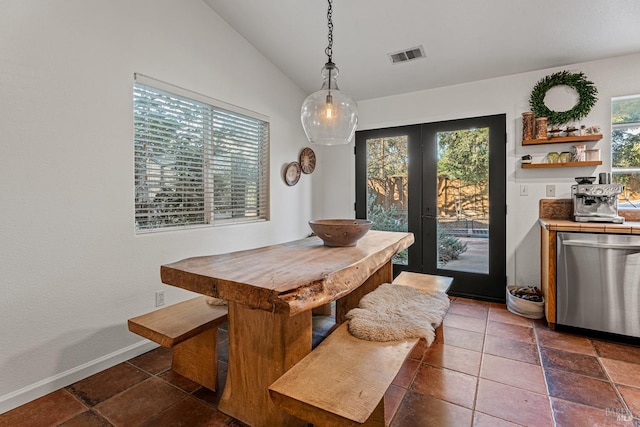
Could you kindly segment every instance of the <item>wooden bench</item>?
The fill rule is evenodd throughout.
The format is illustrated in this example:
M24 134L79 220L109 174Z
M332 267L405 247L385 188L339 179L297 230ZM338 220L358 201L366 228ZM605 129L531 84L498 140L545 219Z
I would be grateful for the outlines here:
M384 405L384 395L419 339L385 342L379 342L362 340L350 335L346 321L334 331L315 349L270 386L269 391L272 400L289 414L318 426L352 426L356 425L385 426ZM402 272L393 283L417 288L430 293L447 290L454 279L444 277Z
M167 348L173 348L172 363L172 370L181 375L211 390L215 390L217 383L217 329L219 324L227 320L227 305L221 306L211 305L206 302L206 297L202 296L162 308L128 320L128 327L130 331L149 339Z

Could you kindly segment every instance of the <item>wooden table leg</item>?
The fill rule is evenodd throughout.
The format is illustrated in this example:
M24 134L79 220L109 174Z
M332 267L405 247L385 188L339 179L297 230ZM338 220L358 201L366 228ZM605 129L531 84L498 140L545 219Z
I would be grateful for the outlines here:
M311 351L312 321L311 310L292 316L285 314L250 309L245 306L229 301L229 362L226 383L218 408L222 412L253 427L292 426L306 426L306 424L281 410L272 403L268 393L268 387L286 371Z
M372 291L384 283L392 283L393 279L393 268L392 261L390 260L369 277L364 283L352 292L336 301L336 323L341 324L345 321L347 312L353 308L357 307L360 300L363 296Z

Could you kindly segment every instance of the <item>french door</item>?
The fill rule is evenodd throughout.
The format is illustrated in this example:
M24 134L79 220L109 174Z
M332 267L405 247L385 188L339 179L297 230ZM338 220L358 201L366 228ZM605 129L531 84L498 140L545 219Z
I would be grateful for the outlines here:
M372 219L373 229L414 232L415 244L394 258L394 272L405 270L455 277L449 294L504 302L506 279L506 124L505 114L356 132L356 217Z

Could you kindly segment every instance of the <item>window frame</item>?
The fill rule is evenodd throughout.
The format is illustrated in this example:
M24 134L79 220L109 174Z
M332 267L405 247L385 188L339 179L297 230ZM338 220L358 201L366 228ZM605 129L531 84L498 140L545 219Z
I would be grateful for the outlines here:
M630 122L614 122L614 103L632 100L640 100L640 94L635 95L631 95L615 97L611 98L611 169L612 181L616 182L616 176L624 174L635 174L640 175L640 165L633 167L616 167L613 160L614 158L614 131L637 129L640 128L640 121ZM623 209L640 210L640 203L628 199L625 191L618 197L618 203L630 204L632 206L624 206Z
M264 221L270 221L270 124L269 117L135 72L133 85L134 211L134 232L139 234ZM174 162L165 172L162 166L151 167L150 156L162 157L168 153L177 153L175 157L188 159L187 163ZM167 99L179 106L188 106L188 113L168 115ZM172 199L164 195L157 199L166 186L168 194L177 197L178 203L171 204ZM187 128L196 130L193 137L182 138ZM148 141L152 120L155 132L153 141ZM198 118L194 123L188 122L189 113ZM146 90L146 98L138 95ZM156 119L149 119L154 112ZM177 145L178 140L185 146Z

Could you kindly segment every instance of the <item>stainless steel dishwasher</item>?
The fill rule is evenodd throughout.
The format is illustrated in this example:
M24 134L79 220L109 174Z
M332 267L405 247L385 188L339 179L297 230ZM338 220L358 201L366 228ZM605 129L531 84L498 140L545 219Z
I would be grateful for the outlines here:
M640 236L569 232L558 232L557 236L556 315L558 324L636 337L640 337Z

